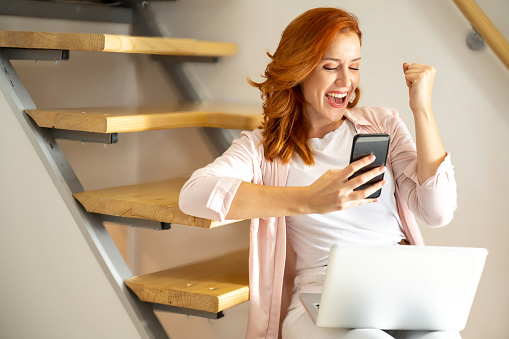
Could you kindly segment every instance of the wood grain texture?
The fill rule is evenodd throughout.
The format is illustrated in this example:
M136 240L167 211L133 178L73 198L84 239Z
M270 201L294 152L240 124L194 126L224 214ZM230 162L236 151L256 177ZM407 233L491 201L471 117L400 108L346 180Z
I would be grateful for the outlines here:
M137 53L165 55L176 55L207 56L211 57L220 56L227 56L234 55L237 49L236 45L232 43L220 42L214 42L200 41L192 39L162 38L123 36L121 35L104 35L105 42L104 52Z
M249 300L248 255L248 250L242 250L217 258L198 263L170 269L142 276L133 277L124 282L142 301L175 306L216 313Z
M474 0L454 0L454 1L463 14L485 41L505 65L509 70L509 44L507 41L496 27L477 4Z
M48 109L27 110L26 113L31 116L40 127L100 133L113 133L134 132L163 129L190 127L207 127L248 130L253 130L260 126L262 121L262 108L258 105L253 105L226 103L186 103L165 107L130 107L96 108Z
M141 219L186 225L204 228L211 228L235 222L235 220L231 220L222 222L191 216L183 213L178 206L178 200L181 188L187 179L183 178L177 178L168 180L142 184L117 187L75 193L74 196L84 207L89 212L107 215Z
M101 34L88 34L66 33L38 32L12 31L0 31L0 47L22 48L31 49L60 49L80 51L104 51L104 36Z
M106 52L129 53L151 54L164 55L179 55L198 56L217 57L235 55L237 48L236 44L224 42L218 42L202 41L191 39L140 37L121 35L97 34L71 33L38 32L16 31L0 31L0 47L35 49L58 49L78 51L87 51Z

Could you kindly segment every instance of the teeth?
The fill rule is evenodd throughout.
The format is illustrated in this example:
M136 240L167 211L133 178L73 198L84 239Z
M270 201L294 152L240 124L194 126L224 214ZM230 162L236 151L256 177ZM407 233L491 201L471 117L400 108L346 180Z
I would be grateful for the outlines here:
M338 98L343 98L347 96L347 93L326 93L326 97L327 96Z

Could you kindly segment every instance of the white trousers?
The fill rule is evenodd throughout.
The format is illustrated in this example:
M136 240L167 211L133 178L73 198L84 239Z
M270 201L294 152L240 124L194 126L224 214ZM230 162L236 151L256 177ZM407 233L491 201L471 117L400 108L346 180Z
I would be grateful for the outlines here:
M325 276L325 268L310 269L306 274L298 276L295 282L295 288L290 309L282 325L282 338L285 339L462 339L458 331L431 331L393 330L361 329L321 328L316 326L311 319L302 305L298 297L299 293L321 293L323 289L323 283Z
M410 331L394 330L388 331L372 329L342 329L320 328L315 325L305 310L303 306L298 306L289 312L282 326L282 338L285 339L461 339L459 332L445 331Z

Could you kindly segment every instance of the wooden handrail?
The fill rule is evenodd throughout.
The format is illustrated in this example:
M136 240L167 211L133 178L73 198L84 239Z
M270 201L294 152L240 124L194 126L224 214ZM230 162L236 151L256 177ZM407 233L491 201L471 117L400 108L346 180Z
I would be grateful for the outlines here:
M509 70L509 44L503 36L481 9L474 0L453 0L478 33L486 42L505 65Z

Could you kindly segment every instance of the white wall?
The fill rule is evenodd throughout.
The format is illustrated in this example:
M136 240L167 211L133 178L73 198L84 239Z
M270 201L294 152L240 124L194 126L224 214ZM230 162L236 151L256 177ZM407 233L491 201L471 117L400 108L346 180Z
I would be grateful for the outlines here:
M509 162L504 147L509 130L509 72L490 51L472 52L463 44L470 27L451 1L327 1L313 1L312 6L337 6L351 11L359 17L364 34L361 72L362 104L396 107L411 129L413 124L401 68L404 61L432 64L438 69L434 94L434 109L445 146L452 155L459 187L459 204L455 219L443 230L423 230L427 244L485 247L491 252L467 328L462 334L464 338L508 338L509 324L505 321L509 310L509 278L507 244L509 230L504 212L505 192L509 186L509 180L505 173L509 168ZM209 99L260 103L259 92L247 84L246 76L258 80L268 61L265 51L275 51L282 29L296 16L311 7L311 3L303 0L284 1L254 0L187 0L167 3L149 3L157 12L159 21L173 36L236 42L240 52L235 56L221 59L218 64L197 64L192 67ZM71 54L71 60L57 64L18 62L16 68L37 105L41 107L68 107L162 103L176 100L159 69L148 57L77 52ZM212 161L214 155L208 150L208 141L197 128L120 135L120 144L107 146L64 142L60 143L85 188L90 189L190 175L193 170ZM248 247L248 226L245 222L212 230L203 230L176 225L168 232L155 232L116 226L111 228L134 274L142 274ZM224 319L213 321L170 314L158 314L172 339L215 338L242 338L246 327L247 303L226 311ZM0 17L0 29L122 33L127 31L126 25L73 23L66 21ZM495 13L509 13L509 3L484 0ZM48 327L59 333L58 324L44 317ZM6 238L17 239L13 230L3 229ZM8 170L0 167L0 176L4 181ZM19 282L12 277L13 290ZM47 280L53 275L41 273ZM8 214L17 223L15 214ZM36 247L38 252L44 252L44 248Z

